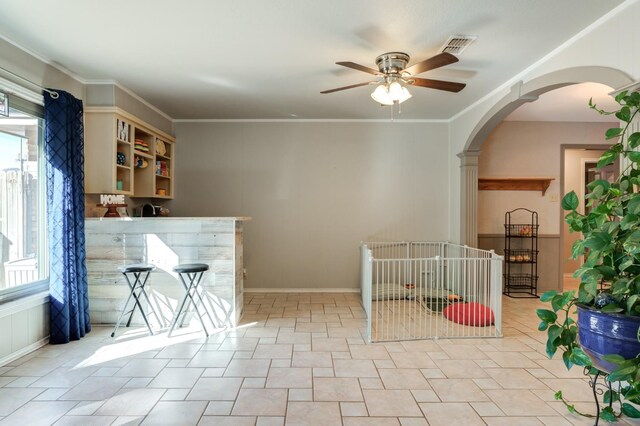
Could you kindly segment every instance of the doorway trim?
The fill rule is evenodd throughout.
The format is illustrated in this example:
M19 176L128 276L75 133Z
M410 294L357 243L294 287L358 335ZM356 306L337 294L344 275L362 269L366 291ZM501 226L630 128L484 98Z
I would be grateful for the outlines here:
M596 150L601 151L605 150L610 146L607 144L560 144L560 180L559 194L560 192L559 202L560 203L565 193L565 160L566 150L576 149L587 150ZM564 211L559 203L559 234L560 234L559 243L560 264L559 271L559 286L558 291L563 291L564 273L563 263L564 261L563 255L564 241ZM585 179L581 176L581 180Z

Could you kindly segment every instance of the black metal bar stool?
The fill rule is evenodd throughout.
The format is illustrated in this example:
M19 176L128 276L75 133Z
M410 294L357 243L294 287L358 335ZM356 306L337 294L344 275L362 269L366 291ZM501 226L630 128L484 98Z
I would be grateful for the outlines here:
M193 264L180 264L174 267L173 271L178 273L181 282L185 290L185 294L174 315L168 334L170 336L178 322L180 315L187 312L191 303L193 303L195 311L201 323L203 330L208 338L209 335L200 311L199 306L193 296L195 295L212 324L214 323L198 290L203 275L210 267L206 264L195 263Z
M143 296L150 308L152 306L145 289L146 284L150 274L156 267L152 264L132 264L118 267L118 270L123 274L130 289L130 293L124 305L111 337L114 337L125 314L130 314L126 326L129 327L131 323L133 315L137 306L148 329L150 336L154 334L147 318L147 315L140 302L140 297ZM134 303L130 311L126 311L132 296L134 299ZM151 311L160 325L162 324L155 310ZM133 275L134 279L132 284L128 274Z

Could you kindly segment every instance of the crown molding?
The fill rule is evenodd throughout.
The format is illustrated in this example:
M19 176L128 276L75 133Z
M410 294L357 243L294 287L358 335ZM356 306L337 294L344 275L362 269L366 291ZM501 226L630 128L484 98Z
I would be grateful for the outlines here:
M574 35L547 54L526 68L462 110L447 119L396 119L392 120L386 119L300 119L296 118L278 119L175 119L144 99L127 87L115 80L89 80L85 79L63 66L55 62L39 53L25 47L1 34L0 38L10 44L48 65L67 75L83 85L113 84L138 101L172 123L293 123L297 122L306 123L439 123L449 124L488 100L507 89L525 77L542 64L560 53L613 17L619 14L640 0L625 0L625 1ZM623 89L616 89L613 94Z
M292 118L288 119L175 119L173 123L397 123L401 124L416 123L434 123L445 124L449 123L449 119L396 119L392 120L388 119L303 119Z
M46 57L39 53L25 47L1 34L0 35L0 39L10 44L19 49L38 60L54 68L70 77L80 83L84 85L86 84L86 80L74 72L47 57Z
M86 80L86 85L113 85L117 87L147 107L171 122L175 122L176 120L166 113L157 107L153 105L130 89L122 84L116 80Z
M0 33L0 38L10 44L38 60L54 68L75 80L85 86L91 84L112 84L116 86L152 110L171 122L174 122L173 118L141 97L130 89L115 80L95 80L85 79L67 68L53 61L49 58L39 53L25 47L1 34Z

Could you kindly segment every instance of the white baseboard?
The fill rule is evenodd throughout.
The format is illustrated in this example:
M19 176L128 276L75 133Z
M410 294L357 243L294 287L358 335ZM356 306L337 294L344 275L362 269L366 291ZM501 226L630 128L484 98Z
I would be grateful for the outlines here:
M356 293L360 293L360 288L246 288L245 286L244 291L246 293Z
M46 337L25 347L2 358L0 358L0 366L3 366L20 358L42 347L47 345L49 342L49 336Z

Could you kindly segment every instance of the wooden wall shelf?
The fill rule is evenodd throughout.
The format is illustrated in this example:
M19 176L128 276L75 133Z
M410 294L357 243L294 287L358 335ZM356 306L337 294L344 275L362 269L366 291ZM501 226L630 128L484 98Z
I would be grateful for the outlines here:
M529 191L541 191L543 197L550 184L554 178L478 178L478 190L506 190Z

